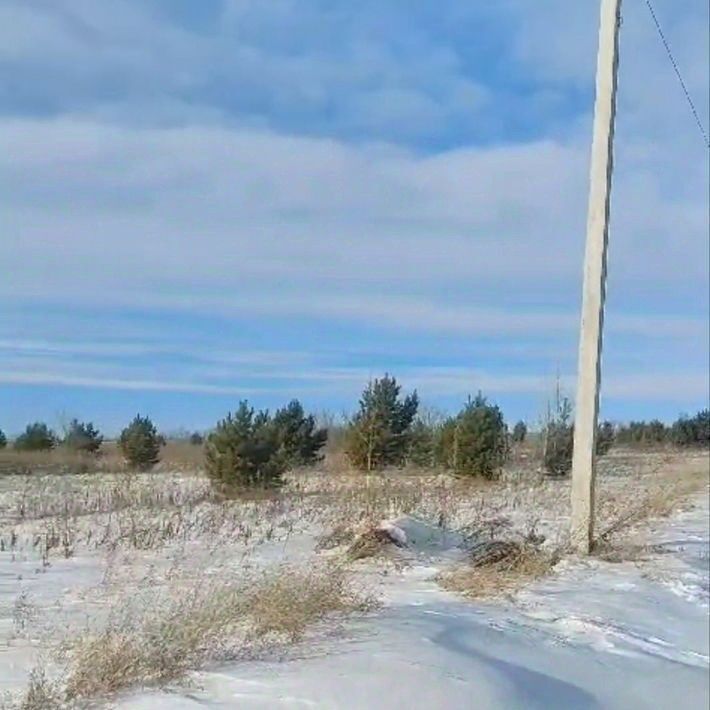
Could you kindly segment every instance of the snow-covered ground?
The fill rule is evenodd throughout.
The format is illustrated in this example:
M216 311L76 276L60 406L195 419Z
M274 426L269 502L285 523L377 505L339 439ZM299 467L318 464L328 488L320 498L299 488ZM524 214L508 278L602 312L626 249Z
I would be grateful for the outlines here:
M119 707L152 710L163 708L325 708L342 710L437 708L452 710L476 708L604 708L705 709L709 704L708 593L708 498L706 494L697 497L694 508L656 526L651 537L660 547L652 560L641 564L565 561L552 577L531 587L506 604L471 603L441 590L431 579L436 568L420 564L398 573L384 585L385 607L371 617L347 624L337 638L325 638L296 649L288 659L244 663L197 673L190 680L190 689L133 694L120 701Z
M134 691L98 706L142 710L193 708L318 708L338 710L461 708L645 708L681 710L709 707L709 511L707 490L686 509L643 530L646 542L654 543L654 555L639 562L610 563L599 560L565 559L551 575L505 601L485 602L466 600L442 589L433 579L438 572L466 556L455 526L447 531L416 517L403 516L392 522L406 534L406 547L392 551L399 565L364 559L352 565L357 580L374 588L384 605L367 615L321 625L280 656L205 668L167 689ZM46 529L42 518L10 524L24 538L10 550L5 535L0 553L0 691L21 691L43 648L50 648L62 635L99 623L114 602L151 586L170 585L169 572L174 562L195 579L281 563L308 565L312 560L342 554L342 550L316 552L317 524L283 510L265 519L258 508L238 510L235 518L208 517L211 509L197 506L190 519L201 532L173 548L117 546L114 552L92 547L84 532L105 529L105 514L76 517L77 550L65 558L59 546L48 564L43 564L35 531ZM566 489L540 489L548 508L540 527L546 534L565 524ZM524 521L526 508L506 489L500 493L512 509L503 512ZM170 522L172 508L167 508L157 519Z

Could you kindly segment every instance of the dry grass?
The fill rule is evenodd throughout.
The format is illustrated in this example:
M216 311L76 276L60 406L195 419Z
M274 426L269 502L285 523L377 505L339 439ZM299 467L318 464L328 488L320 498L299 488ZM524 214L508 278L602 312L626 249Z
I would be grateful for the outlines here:
M108 470L114 469L114 462L107 459L102 460L89 455L62 447L58 447L49 451L20 451L9 448L0 450L0 475L24 475L53 473L54 474L78 474L96 470L102 465Z
M292 642L297 641L311 625L332 613L365 612L377 605L373 597L355 589L351 581L342 568L332 567L315 571L285 568L264 577L245 595L245 606L251 619L255 633L260 636L275 634L285 636Z
M36 520L53 517L75 517L133 509L191 508L214 498L208 482L201 478L166 474L151 474L122 473L117 475L85 475L65 476L36 474L18 479L20 483L12 486L3 498L3 506L16 521L28 519Z
M86 550L125 548L155 551L174 543L183 544L189 540L255 543L286 531L313 526L333 532L321 536L320 549L351 543L355 532L370 523L412 513L436 523L442 529L457 530L474 539L508 534L526 515L542 515L545 536L559 535L568 525L569 481L549 481L530 472L511 472L499 482L460 481L444 475L418 472L328 475L318 471L301 471L290 474L285 487L276 495L223 502L215 498L208 481L198 475L160 473L65 476L47 475L0 478L0 548L13 551L29 544L40 550L47 561L53 556L68 557ZM600 480L599 543L650 516L659 515L679 497L692 493L703 480L702 459L696 456L690 475L685 457L622 455L607 456Z
M392 543L390 537L383 531L373 526L368 526L364 531L357 535L348 547L346 553L346 558L351 561L355 561L368 558L374 557L385 551Z
M10 447L0 450L0 475L63 474L126 472L130 470L116 442L107 440L102 445L98 454L94 455L76 451L60 445L49 451L28 451L16 450ZM190 444L186 441L169 440L160 452L160 460L153 472L169 471L173 472L200 471L204 466L204 452L202 446Z
M57 682L48 679L42 666L38 665L31 671L26 691L17 702L3 702L0 707L16 710L57 710L66 706L63 699L61 690Z
M492 598L515 592L524 586L550 573L560 558L558 551L548 552L529 544L520 544L511 549L509 554L500 559L495 559L479 565L473 562L462 565L439 575L438 581L445 589L459 593L470 598Z
M106 572L101 588L91 589L87 614L112 608L111 600L131 590L129 602L114 608L110 617L66 646L63 660L67 665L61 690L62 701L107 695L132 686L167 683L211 660L237 658L298 640L313 625L330 616L369 609L373 600L353 588L352 578L340 568L280 568L264 573L252 573L246 563L259 563L258 546L269 541L285 551L292 534L318 538L318 549L347 548L342 563L378 554L388 542L372 532L380 522L410 513L447 532L458 533L468 544L490 540L515 540L517 553L483 564L469 563L442 573L438 581L446 588L478 599L508 594L549 573L557 561L560 542L569 524L569 481L549 481L538 473L532 453L520 450L518 462L497 482L461 481L434 471L387 472L368 476L346 469L291 472L278 495L222 501L215 498L206 479L190 464L193 474L162 472L0 477L0 546L18 556L37 555L47 567L58 557L106 557ZM649 554L642 538L645 520L669 514L707 483L707 457L619 451L603 459L599 479L600 504L598 554L622 559ZM56 698L57 686L36 674L25 698L27 710L44 707L42 698ZM178 442L170 457L184 461L201 450ZM20 631L25 623L25 600L20 599L15 610ZM212 572L196 580L198 556ZM155 565L156 584L145 573ZM640 529L642 536L631 544L631 533ZM327 466L336 468L343 463L331 460Z
M209 595L193 594L166 604L156 603L133 617L128 616L113 622L98 634L88 634L75 640L69 648L70 660L65 693L68 698L85 698L109 694L136 684L144 685L159 684L179 677L191 667L199 665L204 648L215 642L215 634L227 634L242 620L238 594L228 589L210 590Z
M650 476L635 479L621 487L605 491L599 502L599 532L593 544L594 554L604 560L616 562L641 560L653 553L654 549L643 542L644 532L640 528L651 520L667 517L684 506L689 498L707 488L709 482L708 459L702 456L689 456L679 460L666 458Z
M156 471L179 471L183 472L190 471L200 471L204 469L204 446L191 444L189 441L175 440L168 440L160 452L160 461L156 467Z
M332 530L318 536L316 548L316 551L329 550L347 545L353 542L356 534L354 529L349 525L341 523L336 525Z
M115 613L110 624L100 632L80 637L67 646L69 662L65 692L67 699L87 698L108 695L129 687L162 684L175 679L211 660L240 657L267 639L271 644L294 643L313 625L331 615L366 611L375 605L371 597L356 590L342 568L316 568L307 569L279 568L247 583L203 584L169 599L159 595L137 610L133 604Z

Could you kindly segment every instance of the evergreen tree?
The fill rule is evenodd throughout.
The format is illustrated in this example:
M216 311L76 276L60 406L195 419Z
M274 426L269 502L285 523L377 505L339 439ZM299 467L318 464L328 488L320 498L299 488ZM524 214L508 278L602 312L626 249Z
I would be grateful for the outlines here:
M281 450L279 436L267 411L256 412L243 400L237 410L218 423L214 431L209 435L205 447L206 471L215 488L224 494L230 494L241 489L259 487L265 488L278 486L288 463L286 457Z
M500 407L492 404L479 392L474 399L469 398L461 413L447 421L442 430L439 448L439 455L443 464L450 468L458 475L479 476L491 479L498 476L508 452L507 429Z
M625 444L634 444L649 445L662 444L667 442L669 437L669 432L664 423L656 419L649 422L641 421L631 421L628 425L619 427L615 438L618 443Z
M17 437L14 443L15 450L32 451L42 451L50 450L56 446L57 442L57 435L44 423L38 422L27 425L24 433Z
M383 378L370 382L362 394L359 404L359 410L350 424L347 437L346 452L352 464L358 468L369 471L392 465L398 466L404 463L409 447L412 427L419 403L417 393L413 392L402 399L400 395L401 389L395 378L386 374Z
M325 446L328 436L327 429L317 427L315 419L312 415L306 415L300 402L294 399L289 404L275 412L272 423L275 428L281 452L290 467L312 465L322 458L321 450Z
M409 438L409 450L406 458L408 463L424 468L432 467L436 465L436 458L437 428L434 424L426 422L418 417L412 426Z
M658 444L667 442L669 433L664 423L657 419L654 419L645 426L642 432L642 441L645 443L654 443Z
M103 441L103 437L91 422L86 423L80 422L74 418L70 423L63 441L64 445L74 450L94 454L98 452Z
M695 418L696 436L696 443L704 447L710 447L710 408L699 411Z
M516 423L513 429L512 436L513 442L518 443L522 443L525 441L527 434L527 426L524 421L521 420Z
M121 433L119 440L119 446L129 464L141 470L146 470L158 463L160 449L165 443L165 439L159 435L155 426L148 416L144 417L137 415L132 421Z
M610 421L605 421L598 426L596 441L596 453L598 456L602 456L606 455L615 443L616 433L613 425Z
M572 419L572 406L570 400L566 397L557 400L556 411L548 419L544 433L545 440L543 460L545 469L551 474L557 476L564 476L570 472L572 463L574 433Z
M710 443L710 410L706 409L698 412L693 418L685 415L678 418L671 427L670 438L673 444L683 447L692 446L708 446Z

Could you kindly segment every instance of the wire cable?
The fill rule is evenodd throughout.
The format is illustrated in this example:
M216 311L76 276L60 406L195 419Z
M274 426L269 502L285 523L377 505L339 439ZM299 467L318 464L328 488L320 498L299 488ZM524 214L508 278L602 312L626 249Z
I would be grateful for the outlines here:
M699 115L672 51L661 26L652 4L650 0L644 0L649 10L654 23L665 48L670 61L676 74L701 134L708 149L710 149L710 141L707 133L700 119Z

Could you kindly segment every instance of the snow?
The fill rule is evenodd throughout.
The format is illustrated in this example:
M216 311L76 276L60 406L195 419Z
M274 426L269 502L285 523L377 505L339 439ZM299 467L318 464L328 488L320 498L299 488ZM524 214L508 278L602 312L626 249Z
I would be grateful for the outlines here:
M378 525L379 529L385 531L393 542L400 547L405 548L409 554L405 553L403 557L410 560L417 559L421 565L425 560L442 559L446 557L463 557L462 547L464 540L461 534L432 524L428 521L412 515L404 515L392 520L383 521Z
M195 672L183 683L162 691L135 691L113 702L116 708L146 710L203 708L368 710L372 708L439 708L443 710L507 708L614 708L705 709L710 701L708 630L708 497L702 494L693 509L654 525L650 536L660 552L647 562L613 564L596 560L568 559L559 565L554 574L504 602L471 602L442 590L432 578L444 565L462 556L461 538L412 515L385 521L392 534L407 547L393 550L406 564L385 573L374 561L360 561L357 573L376 583L384 602L383 609L312 634L283 658L235 663ZM25 590L30 601L63 609L62 623L69 624L88 613L86 601L102 583L102 566L89 556L54 560L46 570L35 559L15 559L6 551L0 554L0 690L20 687L36 657L36 643L14 633L18 591ZM263 545L251 563L310 558L314 545L313 535L294 534L287 540Z
M379 526L378 529L384 531L394 543L402 547L406 547L408 542L406 532L399 526L393 523L384 520Z
M162 708L312 708L352 710L375 708L441 708L446 710L498 708L619 708L691 709L709 706L708 594L708 497L700 496L695 509L657 527L653 540L667 551L645 565L576 560L564 562L556 574L504 604L474 604L442 591L431 579L436 565L414 565L385 583L385 608L373 616L349 623L338 638L324 637L297 649L284 661L243 663L193 674L190 690L132 694L122 700L118 707L151 710ZM420 520L405 518L392 523L405 533L410 547L416 539L431 553L442 540Z

